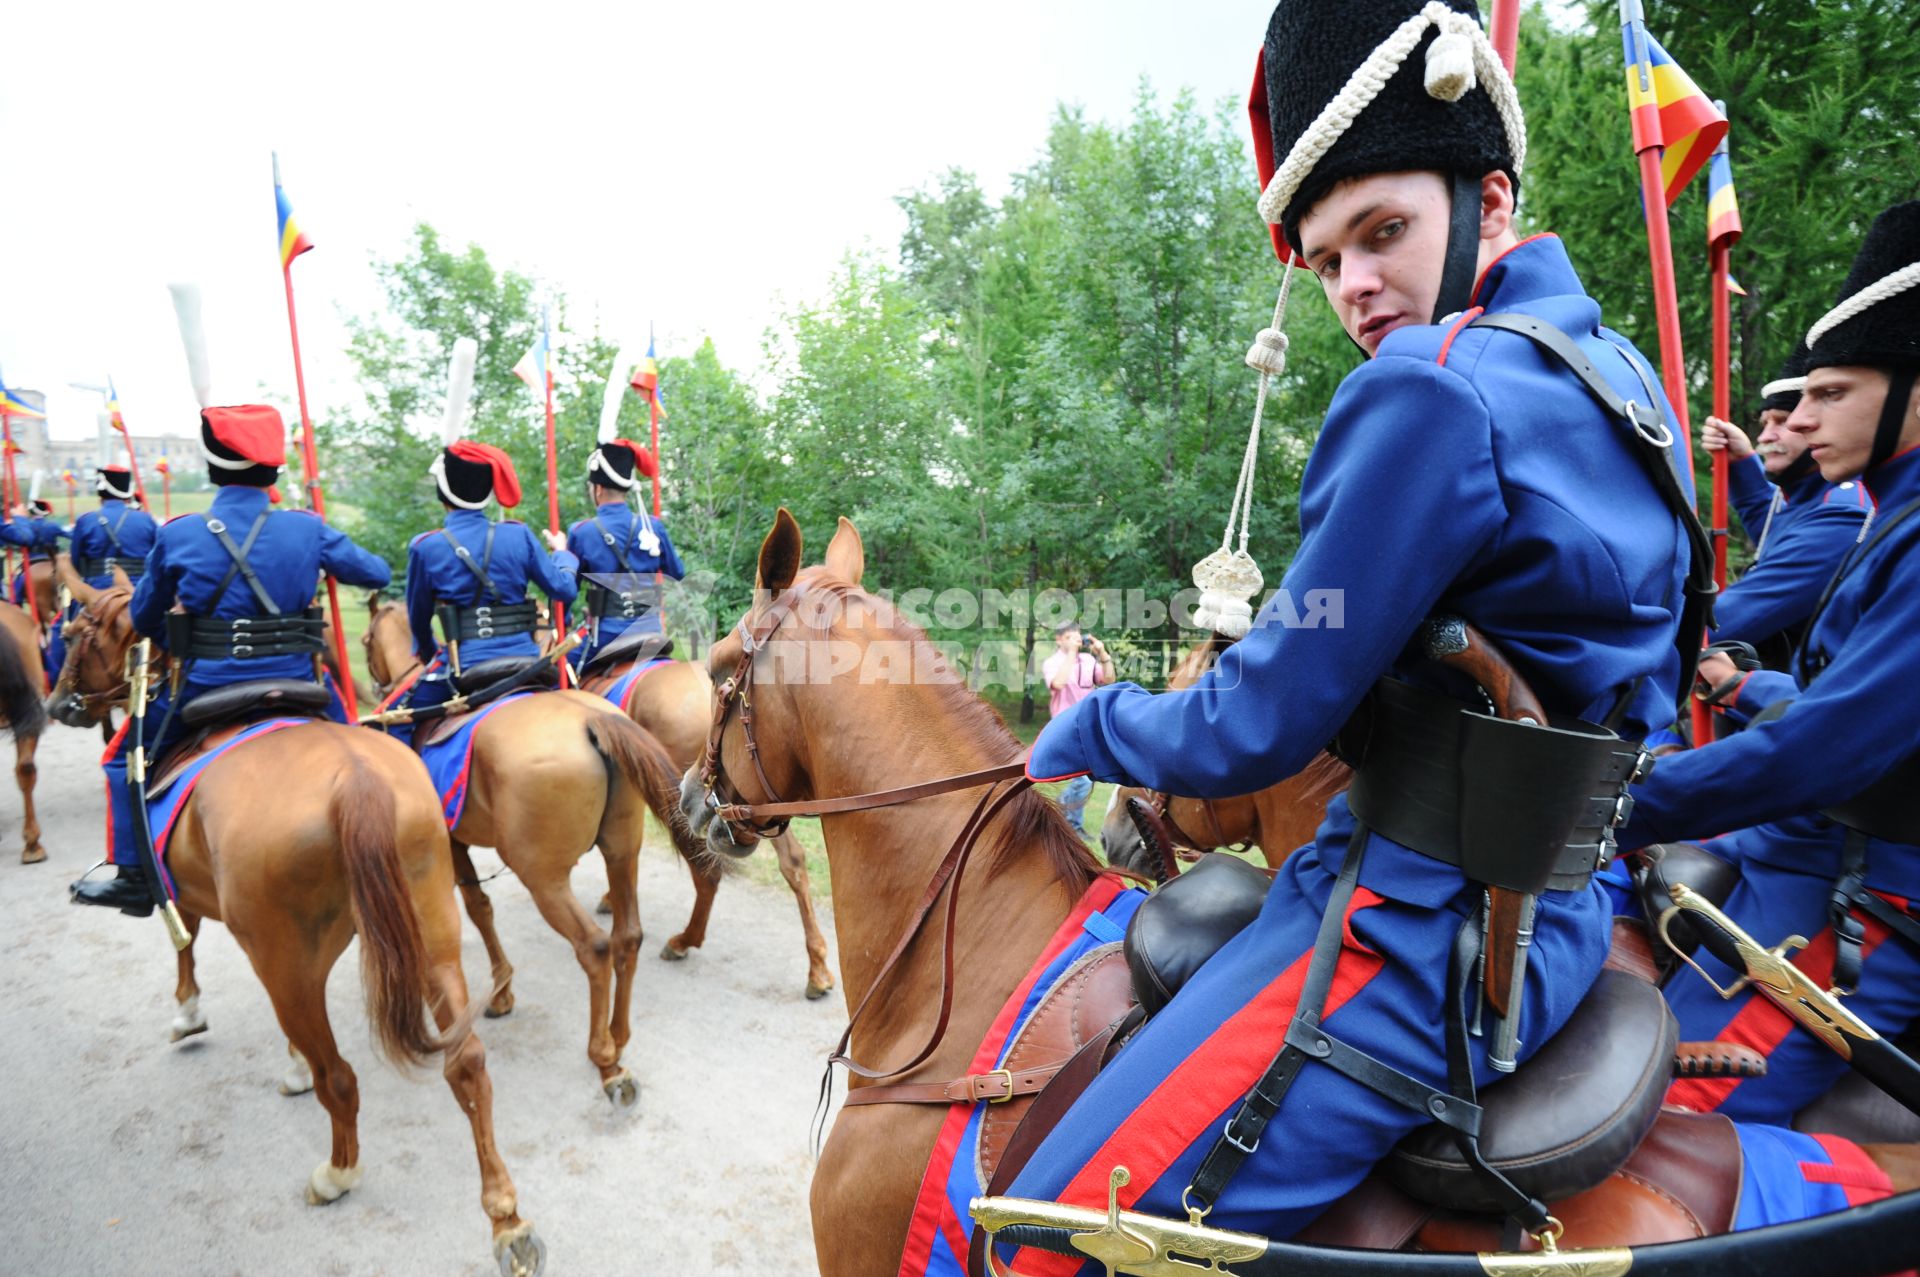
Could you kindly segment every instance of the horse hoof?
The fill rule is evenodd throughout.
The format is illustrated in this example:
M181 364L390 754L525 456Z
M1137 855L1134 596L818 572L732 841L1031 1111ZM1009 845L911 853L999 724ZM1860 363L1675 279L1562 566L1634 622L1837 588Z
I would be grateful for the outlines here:
M291 1097L300 1095L313 1091L314 1083L310 1069L304 1057L295 1054L290 1061L287 1071L279 1085L280 1095Z
M495 1019L504 1017L511 1013L515 1005L514 995L509 991L503 991L490 1002L484 1012L486 1018Z
M688 951L676 947L673 941L669 940L663 947L659 955L662 960L673 962L685 961L689 955Z
M37 844L22 849L21 864L34 864L43 862L48 858L44 847Z
M619 1073L603 1082L603 1090L615 1109L624 1112L633 1110L638 1104L640 1088L630 1071L624 1069Z
M170 1025L170 1041L176 1043L188 1037L207 1032L208 1022L199 1006L197 993L179 1004L178 1010ZM309 1078L308 1087L312 1084Z
M806 999L810 1001L816 1001L826 997L833 990L831 985L821 986L809 981L806 987L805 994Z
M306 1190L306 1199L309 1205L326 1206L338 1200L361 1183L362 1170L356 1166L343 1169L336 1168L327 1160L316 1167L309 1180Z
M543 1271L547 1252L545 1243L534 1231L530 1223L523 1224L496 1236L493 1242L494 1253L503 1277L536 1277Z

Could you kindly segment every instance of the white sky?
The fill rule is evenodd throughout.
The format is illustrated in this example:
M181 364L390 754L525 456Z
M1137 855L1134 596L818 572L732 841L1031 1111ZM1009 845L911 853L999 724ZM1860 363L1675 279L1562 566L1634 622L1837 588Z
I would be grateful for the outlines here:
M1124 119L1142 74L1165 96L1188 85L1207 103L1245 96L1272 0L978 0L930 5L901 2L420 4L405 0L154 4L24 0L9 7L0 112L7 195L0 207L0 367L9 385L45 390L56 436L92 437L99 399L66 384L114 377L134 430L190 432L197 419L165 284L187 278L204 285L216 400L292 399L293 381L274 237L269 153L277 148L296 217L317 246L293 267L314 411L353 399L342 317L380 304L369 257L397 255L417 219L565 291L578 324L598 314L610 338L644 340L648 319L657 321L662 354L687 353L708 333L729 365L749 366L783 304L819 295L843 251L867 241L891 249L903 223L891 199L953 165L975 170L993 193L1041 147L1055 102L1080 102L1097 118Z

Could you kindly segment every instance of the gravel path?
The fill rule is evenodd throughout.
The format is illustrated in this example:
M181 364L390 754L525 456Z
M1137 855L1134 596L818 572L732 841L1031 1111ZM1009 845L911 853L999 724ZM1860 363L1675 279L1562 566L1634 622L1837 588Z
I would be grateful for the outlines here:
M65 885L101 855L103 817L98 734L50 725L40 750L39 806L49 861L19 865L19 798L9 783L0 790L0 1195L14 1221L1 1270L40 1277L173 1271L201 1274L494 1274L468 1128L436 1070L405 1077L379 1059L369 1040L353 949L335 966L328 992L335 1033L360 1078L363 1185L330 1208L304 1205L304 1180L328 1149L327 1119L315 1099L277 1094L285 1047L265 993L227 931L209 923L197 944L207 1034L168 1045L175 966L160 922L68 905ZM587 988L573 956L509 875L490 884L503 944L516 966L516 1010L504 1020L480 1022L494 1086L498 1140L519 1192L521 1210L549 1245L549 1274L803 1274L815 1272L807 1207L808 1131L823 1059L846 1014L840 995L804 1002L805 956L790 894L735 878L720 891L707 949L676 965L653 956L684 920L693 896L685 870L655 838L641 861L640 892L646 934L635 992L634 1037L624 1058L644 1087L637 1116L615 1119L585 1056ZM486 956L470 926L463 946L470 988L485 988ZM597 900L606 880L597 856L574 871L580 897ZM499 866L489 851L474 851L482 875Z

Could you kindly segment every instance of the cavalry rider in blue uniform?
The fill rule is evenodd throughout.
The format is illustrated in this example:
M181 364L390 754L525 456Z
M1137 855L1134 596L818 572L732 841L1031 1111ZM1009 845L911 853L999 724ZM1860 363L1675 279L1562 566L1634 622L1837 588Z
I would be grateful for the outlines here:
M417 535L410 545L406 581L406 607L416 651L428 669L394 705L423 709L451 699L459 670L497 659L538 657L536 605L526 597L532 583L553 599L565 604L575 598L577 562L558 533L546 533L544 549L530 528L516 520L490 521L483 512L489 498L510 509L520 502L520 484L509 456L494 446L457 439L448 444L428 469L446 513L443 527ZM409 740L412 724L398 724L388 730ZM443 636L435 636L435 619L441 622Z
M598 652L629 631L652 634L663 633L657 573L679 581L686 571L662 521L628 505L628 497L657 473L657 462L649 449L623 438L600 443L589 460L587 480L596 514L573 525L566 545L578 557L585 586L587 611L594 624L574 660L580 669Z
M1287 1045L1290 1021L1353 1046L1422 1091L1449 1077L1448 1010L1475 995L1448 973L1457 944L1481 945L1483 884L1495 872L1450 829L1397 800L1408 778L1461 795L1502 776L1462 769L1457 750L1422 747L1422 735L1456 736L1479 696L1409 648L1431 615L1463 616L1503 650L1555 715L1587 720L1578 750L1607 749L1606 770L1556 807L1569 834L1537 899L1530 956L1517 998L1517 1059L1526 1059L1561 1028L1599 974L1609 946L1610 904L1590 874L1609 844L1611 813L1652 725L1671 722L1707 574L1704 537L1681 485L1668 408L1643 355L1606 328L1555 235L1516 241L1512 218L1525 141L1518 102L1469 0L1282 0L1271 18L1252 104L1264 217L1318 279L1346 332L1368 358L1337 390L1302 481L1300 543L1281 590L1343 590L1340 626L1284 625L1277 602L1188 691L1155 696L1127 682L1097 690L1047 726L1033 746L1027 774L1043 781L1081 775L1198 797L1251 793L1297 772L1339 733L1357 772L1353 791L1332 801L1315 840L1281 866L1259 917L1214 955L1101 1073L1016 1179L1009 1194L1104 1210L1110 1168L1130 1169L1120 1202L1165 1217L1208 1206L1208 1225L1289 1237L1349 1190L1408 1132L1434 1119L1355 1080L1351 1057L1312 1058ZM1491 1041L1462 1033L1474 1078L1492 1080ZM1356 68L1399 49L1376 92ZM1058 1261L1022 1251L1014 1272L1059 1273ZM1541 339L1585 357L1602 385L1587 381ZM1567 742L1518 724L1573 772ZM1448 59L1471 58L1472 80L1433 80Z
M0 542L25 549L26 562L9 584L9 597L13 603L33 613L26 600L26 592L31 576L33 563L50 561L60 548L59 541L69 538L70 533L53 519L53 504L42 499L34 498L9 513L12 517L0 522ZM50 679L57 679L64 661L64 647L61 618L43 615L39 619L46 629L46 643L43 660Z
M1790 651L1826 582L1857 538L1871 503L1865 486L1850 478L1834 485L1821 476L1802 435L1786 427L1806 379L1797 367L1805 353L1797 351L1780 378L1764 387L1758 449L1736 425L1709 416L1701 433L1707 450L1728 452L1728 494L1756 547L1752 566L1716 600L1714 639Z
M1668 758L1635 793L1638 806L1619 838L1623 848L1702 837L1733 827L1741 832L1707 845L1738 860L1742 875L1724 909L1763 944L1797 933L1814 941L1794 960L1817 978L1851 992L1846 1005L1886 1037L1895 1037L1920 1018L1920 735L1920 686L1907 673L1920 623L1920 297L1920 201L1889 208L1871 227L1840 295L1840 304L1810 330L1806 389L1790 419L1827 483L1854 481L1867 487L1875 507L1862 536L1820 595L1792 673L1761 671L1748 675L1740 700L1778 712L1730 739ZM1717 1088L1718 1110L1736 1118L1782 1121L1828 1090L1847 1067L1841 1057L1750 993L1728 1002L1683 972L1667 988L1685 1039L1736 1040L1770 1055L1767 1075ZM1703 683L1736 677L1724 656L1702 661ZM1724 985L1731 974L1703 953L1701 964Z
M177 710L200 695L220 687L266 679L321 681L322 621L313 601L322 572L350 585L378 588L391 579L387 564L308 511L272 511L273 488L285 459L286 431L278 410L265 404L204 408L199 431L211 481L220 488L206 513L179 516L160 528L130 603L129 616L137 633L160 641L177 663L179 690L163 685L148 705L145 746L151 759L187 733ZM74 884L73 899L143 916L153 909L136 850L126 778L128 735L124 728L104 762L111 816L109 859L120 868L117 877Z
M136 584L145 569L146 560L156 540L157 526L151 515L131 504L136 489L130 469L115 466L97 469L96 490L102 499L97 509L80 514L71 531L71 556L74 570L92 587L105 589L113 585L113 567L118 566Z

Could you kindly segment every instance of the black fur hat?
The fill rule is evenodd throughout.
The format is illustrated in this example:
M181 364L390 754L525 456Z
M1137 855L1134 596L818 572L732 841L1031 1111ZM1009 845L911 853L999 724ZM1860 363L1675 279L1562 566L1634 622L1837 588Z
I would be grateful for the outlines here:
M442 452L441 461L444 486L449 494L473 507L482 506L493 493L494 479L492 466L482 460L467 460L449 449Z
M1524 127L1510 81L1481 29L1475 0L1280 0L1271 17L1261 59L1276 175L1260 205L1268 221L1278 223L1297 252L1299 221L1338 181L1389 172L1430 170L1476 178L1496 170L1505 171L1518 187L1525 152ZM1369 102L1356 74L1374 55L1401 60ZM1344 99L1339 115L1316 130L1314 124L1336 99ZM1505 116L1495 98L1508 103Z
M1808 333L1808 370L1835 366L1862 366L1897 372L1920 372L1920 200L1896 205L1883 212L1870 227L1837 299L1835 309L1819 320ZM1848 303L1871 290L1879 296L1862 307Z
M1802 341L1783 363L1777 378L1767 383L1762 389L1761 411L1777 410L1791 412L1797 405L1805 386L1808 354L1807 346Z

